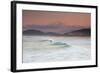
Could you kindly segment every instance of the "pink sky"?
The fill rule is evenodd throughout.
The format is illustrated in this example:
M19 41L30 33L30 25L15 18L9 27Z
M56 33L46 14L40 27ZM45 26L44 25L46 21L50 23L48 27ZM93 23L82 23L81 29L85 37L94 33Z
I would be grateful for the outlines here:
M61 29L61 31L65 31L65 29L69 28L67 29L71 28L71 30L78 28L89 28L91 24L91 14L89 13L83 13L69 12L57 12L45 11L41 11L27 10L23 10L23 14L22 19L23 25L25 28L29 27L27 28L31 27L29 28L33 27L33 29L35 25L36 28L41 28L48 26L47 29L48 27L48 30L46 29L47 32L50 28L49 27L49 26L52 27L50 26L54 27L52 26L56 27L60 26L63 27L59 29L57 28L58 29L53 29L51 28L52 31L57 31L55 32L59 31L59 33ZM64 26L64 30L63 29Z

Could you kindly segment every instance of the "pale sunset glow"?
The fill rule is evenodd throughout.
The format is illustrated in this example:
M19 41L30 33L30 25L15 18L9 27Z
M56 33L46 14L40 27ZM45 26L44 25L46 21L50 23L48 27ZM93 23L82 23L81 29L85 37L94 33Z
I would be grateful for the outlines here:
M23 10L23 15L22 20L23 18L22 22L23 20L23 28L24 30L29 29L36 29L46 32L54 32L61 33L68 32L74 30L85 28L90 28L91 22L91 14L89 13L85 13L69 12L63 12L47 11L43 11L27 10Z

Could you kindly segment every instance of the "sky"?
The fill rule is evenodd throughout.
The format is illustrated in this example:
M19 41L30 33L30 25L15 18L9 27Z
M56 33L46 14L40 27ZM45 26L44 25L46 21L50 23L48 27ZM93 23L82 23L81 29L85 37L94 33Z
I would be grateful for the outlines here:
M70 32L74 30L82 29L86 28L90 28L91 24L91 15L90 13L86 13L72 12L63 12L47 11L43 11L27 10L23 10L22 14L22 18L23 30L33 29L38 30L40 30L44 32L52 32L61 33Z

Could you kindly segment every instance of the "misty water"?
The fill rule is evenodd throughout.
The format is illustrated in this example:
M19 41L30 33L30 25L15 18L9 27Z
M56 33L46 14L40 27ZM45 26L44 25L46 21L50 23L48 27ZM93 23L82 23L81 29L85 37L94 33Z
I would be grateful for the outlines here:
M70 36L25 36L24 34L23 39L23 63L41 62L49 62L64 61L71 61L90 60L91 58L91 41L90 37L82 37L76 36L78 37L74 36L76 37Z

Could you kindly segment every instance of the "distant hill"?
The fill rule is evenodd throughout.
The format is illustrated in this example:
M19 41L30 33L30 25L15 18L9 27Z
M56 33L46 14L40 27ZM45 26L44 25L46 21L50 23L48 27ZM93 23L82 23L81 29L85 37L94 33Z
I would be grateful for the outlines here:
M26 35L44 35L45 33L41 31L37 30L36 30L30 29L32 30L27 30L23 31L23 34Z
M46 35L62 35L54 32L47 32Z
M91 32L92 31L88 28L89 29L82 29L73 31L68 33L64 33L64 35L77 36L90 36Z
M42 31L38 30L30 29L32 30L27 30L23 31L23 34L26 35L49 35L53 36L51 35L58 36L90 36L91 32L90 31L92 30L88 29L83 29L77 30L70 32L62 34L60 34L53 32L48 32L46 33Z
M23 34L26 35L61 35L53 32L48 32L46 33L39 30L30 29L32 30L27 30L23 31Z

